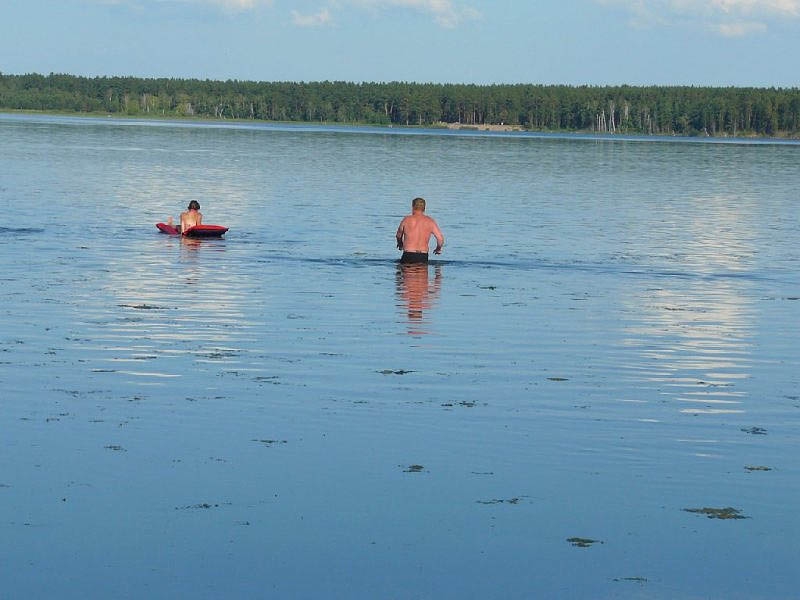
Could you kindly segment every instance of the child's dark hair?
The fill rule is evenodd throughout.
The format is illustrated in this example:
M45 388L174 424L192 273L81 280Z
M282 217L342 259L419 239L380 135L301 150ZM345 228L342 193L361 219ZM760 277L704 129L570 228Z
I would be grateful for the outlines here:
M198 201L194 200L191 200L188 206L189 211L190 210L200 210L200 205Z

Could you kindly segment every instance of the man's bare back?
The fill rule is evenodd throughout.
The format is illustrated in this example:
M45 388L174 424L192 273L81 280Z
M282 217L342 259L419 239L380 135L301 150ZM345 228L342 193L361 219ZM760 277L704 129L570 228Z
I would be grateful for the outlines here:
M429 241L431 236L436 237L437 245L433 252L440 255L444 242L444 237L435 220L424 214L425 208L425 201L421 198L415 198L412 202L412 214L403 218L396 233L397 247L404 252L404 259L406 254L419 254L423 253L427 256L429 249Z

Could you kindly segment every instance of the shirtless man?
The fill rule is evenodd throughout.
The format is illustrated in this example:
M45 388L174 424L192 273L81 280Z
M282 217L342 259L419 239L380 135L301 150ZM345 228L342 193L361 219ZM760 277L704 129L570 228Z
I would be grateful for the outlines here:
M196 200L191 200L187 210L181 213L180 218L180 232L186 232L191 227L202 224L202 213L199 212L200 206Z
M427 263L430 237L435 236L437 245L434 251L435 255L441 254L444 243L444 237L434 219L424 214L426 203L423 198L417 197L412 202L412 214L404 217L399 226L396 235L398 249L403 251L400 263Z

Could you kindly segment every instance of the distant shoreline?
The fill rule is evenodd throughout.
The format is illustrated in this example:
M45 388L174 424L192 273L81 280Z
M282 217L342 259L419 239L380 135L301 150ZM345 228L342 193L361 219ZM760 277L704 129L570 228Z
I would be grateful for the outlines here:
M751 138L800 139L800 88L757 88L670 86L580 86L532 84L482 85L393 82L385 83L220 81L188 79L151 79L131 77L84 77L62 74L7 75L0 72L0 109L42 111L46 113L121 116L145 118L232 120L255 122L360 125L376 127L433 128L495 132L532 132L725 138Z
M257 124L300 127L340 127L397 130L443 130L469 132L504 133L521 133L551 135L575 136L634 137L648 137L657 139L684 138L688 139L729 140L753 140L793 142L800 140L800 134L782 134L770 136L753 133L742 133L735 136L727 134L705 135L684 135L671 133L644 134L637 132L621 132L612 133L589 130L571 130L527 129L519 125L497 124L485 124L475 125L459 123L435 123L421 126L413 125L380 124L357 122L322 121L318 122L298 121L278 121L254 119L228 118L212 118L204 116L148 115L131 115L99 112L48 111L0 108L0 115L21 115L105 119L133 122L138 121L156 121L182 123L213 124Z
M442 129L472 131L505 132L532 132L537 130L527 129L519 125L495 124L480 124L476 125L460 123L448 123L440 122L422 126L414 125L378 124L363 122L349 122L327 121L314 122L304 121L278 121L255 119L229 118L214 118L194 116L176 115L130 115L106 112L58 111L0 108L0 114L16 114L96 118L109 118L123 120L149 120L204 123L267 123L288 125L311 126L328 126L337 125L349 127L364 127L394 129L402 128L413 129ZM570 133L592 133L589 131L570 131Z

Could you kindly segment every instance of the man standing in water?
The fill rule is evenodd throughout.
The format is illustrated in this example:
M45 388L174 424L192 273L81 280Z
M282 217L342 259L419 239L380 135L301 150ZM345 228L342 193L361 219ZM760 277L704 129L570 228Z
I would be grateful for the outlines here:
M444 237L442 233L434 219L424 214L426 202L422 197L416 197L412 202L412 214L404 217L399 226L396 235L398 249L403 251L400 262L405 264L416 263L427 263L430 237L435 236L437 245L434 251L435 255L441 254L444 243Z

